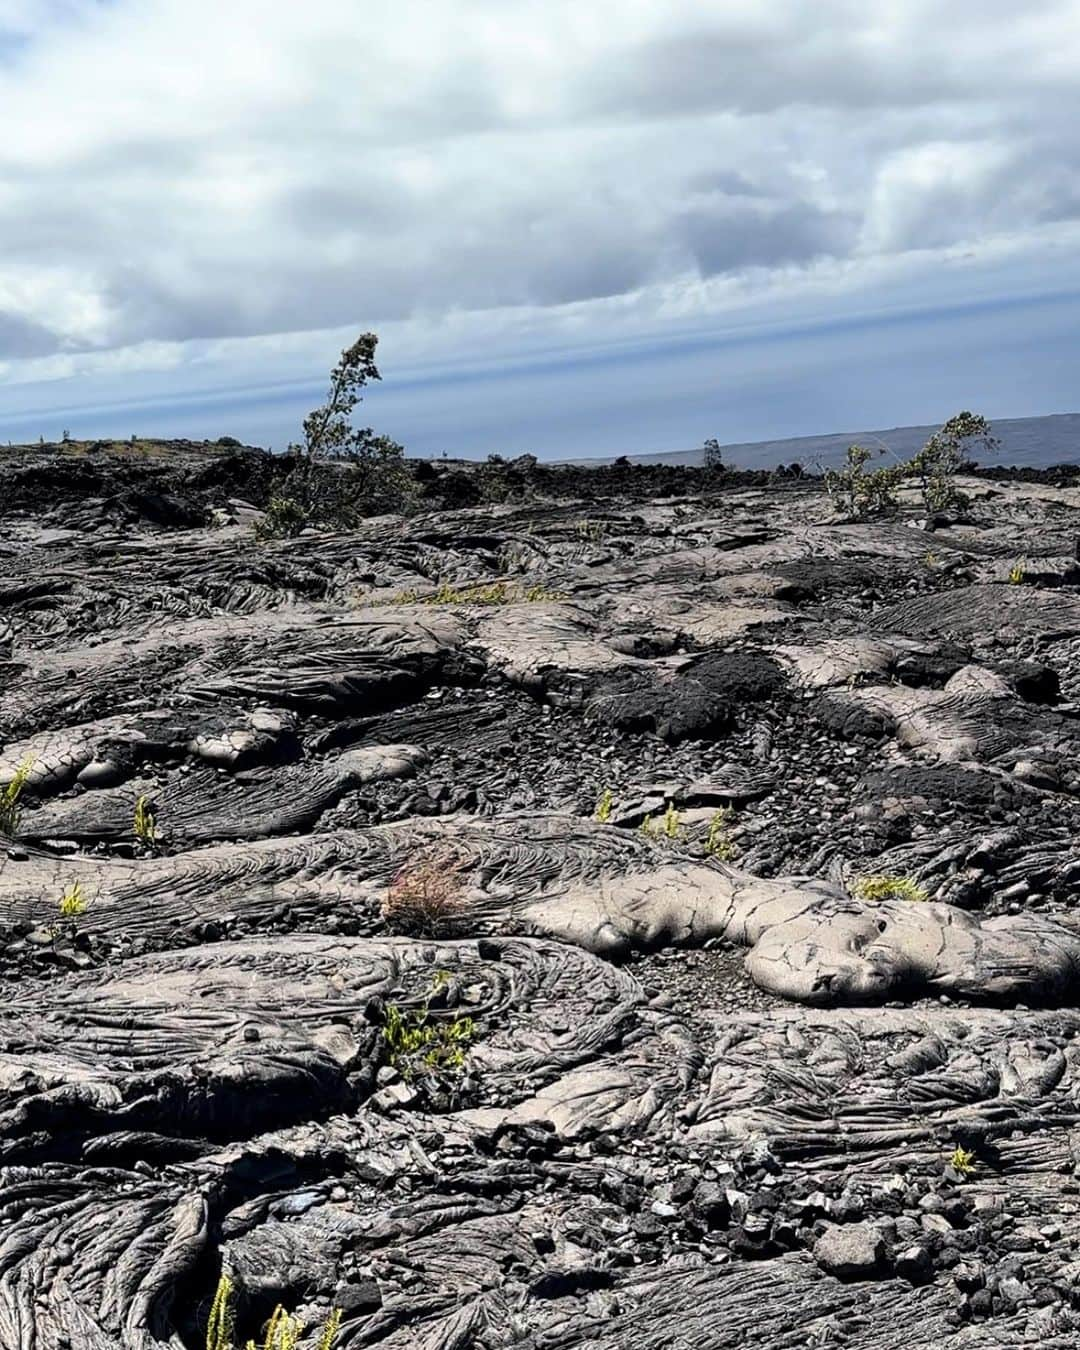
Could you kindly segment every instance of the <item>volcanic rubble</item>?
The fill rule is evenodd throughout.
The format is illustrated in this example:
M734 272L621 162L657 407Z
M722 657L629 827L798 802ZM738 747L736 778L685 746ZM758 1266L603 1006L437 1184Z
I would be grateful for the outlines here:
M971 479L969 512L927 520L913 501L892 522L840 522L816 481L756 481L666 497L539 498L369 520L357 530L260 543L237 467L189 452L186 498L147 484L128 460L99 453L65 475L56 455L8 467L1 583L0 787L25 779L0 860L0 1346L31 1350L198 1347L221 1271L236 1282L238 1335L253 1335L278 1302L313 1328L341 1308L338 1346L399 1350L657 1350L1069 1346L1080 1336L1080 757L1080 486ZM427 869L453 905L410 930L387 903ZM902 891L863 899L866 878L905 878ZM419 1031L422 1054L394 1041L393 1024ZM139 800L155 825L133 833Z

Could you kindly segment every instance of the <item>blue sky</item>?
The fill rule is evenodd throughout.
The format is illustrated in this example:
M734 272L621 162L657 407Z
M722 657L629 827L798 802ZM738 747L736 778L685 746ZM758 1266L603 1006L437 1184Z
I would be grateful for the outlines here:
M362 419L421 453L535 453L545 458L689 448L711 435L728 442L932 422L966 406L998 418L1080 410L1075 350L1080 306L1080 2L1033 0L1020 12L998 0L856 4L848 0L732 0L707 8L687 0L525 0L511 8L491 0L310 0L302 6L263 0L0 1L0 375L0 437L225 434L282 448L320 397L336 353L362 329L378 331L383 382L369 393Z

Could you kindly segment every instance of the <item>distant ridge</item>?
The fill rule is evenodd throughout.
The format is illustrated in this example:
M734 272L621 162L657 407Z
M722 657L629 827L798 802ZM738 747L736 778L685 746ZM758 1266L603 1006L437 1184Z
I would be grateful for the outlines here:
M736 468L762 468L797 462L808 468L839 464L849 445L886 446L900 458L910 457L941 424L934 424L873 431L858 431L755 442L721 445L722 461ZM1002 444L992 457L978 457L986 464L1043 467L1066 463L1080 463L1080 413L1066 413L1036 417L1004 419L992 423L993 431ZM700 449L626 456L632 462L645 464L700 465L705 453ZM582 465L611 464L615 457L573 459L563 462Z

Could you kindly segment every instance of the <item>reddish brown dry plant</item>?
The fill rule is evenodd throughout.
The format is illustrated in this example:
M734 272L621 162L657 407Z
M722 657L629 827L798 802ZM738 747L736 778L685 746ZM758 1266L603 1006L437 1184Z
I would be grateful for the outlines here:
M463 917L468 907L463 878L464 860L452 854L440 854L421 859L404 867L393 877L381 908L381 916L393 932L410 935L441 936L451 932Z

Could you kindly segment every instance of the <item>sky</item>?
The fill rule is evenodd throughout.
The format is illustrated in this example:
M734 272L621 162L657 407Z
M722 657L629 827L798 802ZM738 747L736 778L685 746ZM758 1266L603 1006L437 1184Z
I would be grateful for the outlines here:
M303 0L0 0L0 440L119 435L221 436L283 449L321 398L336 355L362 331L376 331L382 382L370 389L359 418L420 454L529 454L557 458L688 449L714 436L722 443L935 422L964 407L998 418L1080 410L1080 0L713 0Z

